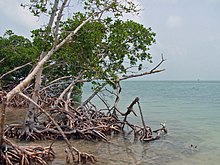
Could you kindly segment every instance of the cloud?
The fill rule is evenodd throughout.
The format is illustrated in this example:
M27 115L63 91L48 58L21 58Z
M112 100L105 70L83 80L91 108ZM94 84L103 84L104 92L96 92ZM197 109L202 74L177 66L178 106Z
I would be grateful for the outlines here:
M167 26L171 28L178 28L182 26L182 18L179 16L171 16L167 19L166 24Z
M11 29L11 28L16 26L18 28L16 29L21 29L24 31L29 31L33 29L38 28L40 25L41 24L39 20L30 13L29 10L25 9L22 8L19 1L9 0L6 1L0 0L0 13L3 18L4 16L3 22L4 20L5 25L4 25L6 29Z
M19 11L18 13L19 21L27 27L32 28L40 25L40 20L39 22L37 17L36 19L28 10L24 9L22 9L22 8L18 6L17 9L17 11Z

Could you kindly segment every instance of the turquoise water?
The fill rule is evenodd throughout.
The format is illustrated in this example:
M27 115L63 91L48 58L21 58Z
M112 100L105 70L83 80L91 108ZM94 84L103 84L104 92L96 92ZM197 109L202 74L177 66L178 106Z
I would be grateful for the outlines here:
M104 144L101 143L97 149L93 154L98 154L101 160L99 163L112 164L166 164L173 165L177 164L186 165L216 165L220 164L220 110L220 82L216 81L134 81L126 81L121 84L123 89L120 104L121 110L126 111L126 107L130 104L135 97L139 97L142 109L144 114L145 122L154 129L158 128L160 123L166 121L169 132L167 136L157 141L148 143L134 142L131 137L128 138L120 137L112 139L112 141L115 145ZM130 116L129 120L141 126L141 122L139 117ZM84 100L89 94L89 87L87 84L84 88ZM95 97L95 101L100 107L102 106L99 100ZM198 147L196 148L190 148L191 144ZM138 111L138 106L134 108ZM112 102L111 98L107 99Z

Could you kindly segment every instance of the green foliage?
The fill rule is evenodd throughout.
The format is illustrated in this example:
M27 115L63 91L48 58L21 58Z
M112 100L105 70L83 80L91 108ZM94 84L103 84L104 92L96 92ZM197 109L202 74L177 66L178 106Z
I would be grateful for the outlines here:
M87 13L95 13L97 10L98 8L98 11L107 11L112 13L115 18L123 16L123 13L133 13L138 14L139 9L138 9L136 4L135 4L133 0L128 0L123 2L115 0L82 0L84 3L84 8Z
M32 43L29 39L25 38L22 36L15 35L10 29L8 32L7 30L3 37L0 37L0 60L3 59L5 60L0 64L0 75L2 75L7 72L17 67L25 64L29 62L33 62L34 63L36 59L39 54L39 52L36 47L34 47ZM32 66L28 66L15 72L5 77L3 77L3 84L7 84L13 81L13 83L17 83L18 82L26 76L29 72Z
M30 0L30 4L23 4L22 2L21 6L25 8L26 7L28 7L31 12L31 14L32 12L34 16L38 16L39 17L41 13L47 13L48 11L47 7L48 3L48 0ZM53 4L48 4L51 5Z
M69 42L57 52L49 63L54 65L48 65L50 73L45 70L46 78L51 80L66 75L71 75L75 76L79 73L83 71L85 72L84 77L91 80L95 78L106 81L110 83L117 80L119 74L127 73L126 67L130 67L138 65L137 69L142 70L142 62L146 60L152 63L152 57L149 52L149 48L155 41L155 33L151 31L151 28L146 28L142 25L130 20L124 21L118 19L113 20L109 17L103 20L94 20L87 23L77 34L73 36L73 40ZM74 16L61 24L62 31L60 38L60 40L64 39L69 33L69 32L74 30L86 17L83 13L76 13Z
M155 33L151 32L151 28L147 29L142 25L130 20L127 21L117 20L112 23L107 25L109 30L109 31L106 36L105 42L104 43L107 49L105 51L108 55L110 61L113 68L110 69L116 70L117 67L121 72L125 72L125 69L123 63L126 59L129 60L130 66L132 66L136 65L138 61L140 61L149 60L151 63L151 56L148 52L149 48L155 41L154 37Z
M46 29L41 28L39 29L38 29L31 31L32 33L33 43L40 51L47 51L51 49L53 41L53 37L50 33L51 29L49 28L44 28Z
M152 57L149 52L149 48L155 41L155 34L150 28L146 28L142 25L131 20L123 21L119 19L124 13L139 12L132 0L123 3L113 0L81 0L84 4L84 13L75 13L72 18L66 20L60 23L58 39L60 43L70 32L75 30L85 19L93 13L107 11L111 12L113 16L102 19L101 18L91 20L82 27L76 34L72 36L72 40L68 42L52 56L46 65L44 72L43 82L47 83L47 82L60 77L70 75L75 76L84 71L83 77L90 80L97 79L104 80L110 84L114 81L117 81L119 74L126 74L127 68L136 66L137 70L138 71L142 70L144 61L152 62ZM54 43L54 34L50 32L55 28L46 26L32 31L33 42L23 37L15 35L10 31L6 32L5 36L0 38L0 59L6 58L6 60L0 69L0 75L14 68L30 61L35 61L42 51L46 52L51 49ZM32 13L38 17L40 13L51 14L53 3L43 0L30 0L30 5L21 5L25 7L29 6ZM20 80L28 73L29 69L26 68L19 71L20 76L11 75L9 79L15 79Z

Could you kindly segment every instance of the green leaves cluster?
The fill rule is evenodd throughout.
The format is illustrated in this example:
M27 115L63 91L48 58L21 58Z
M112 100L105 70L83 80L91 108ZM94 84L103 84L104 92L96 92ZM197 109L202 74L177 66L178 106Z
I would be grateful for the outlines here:
M73 35L72 41L68 42L60 51L56 53L51 62L52 62L59 66L58 68L51 66L50 73L53 72L55 77L68 74L72 75L76 75L80 72L85 71L84 78L91 79L97 78L103 80L109 81L113 81L117 80L118 74L122 74L127 72L126 68L138 65L138 70L142 70L142 61L148 60L150 63L152 58L149 52L149 48L155 41L155 34L150 28L146 28L142 25L130 20L124 21L118 19L114 20L109 17L103 20L95 20L88 22L74 37ZM67 35L77 27L87 17L81 13L76 13L72 18L67 20L66 22L62 22L61 26L62 30L60 40L64 39Z
M124 13L133 13L138 14L139 10L137 7L137 6L133 0L118 1L116 0L82 0L84 3L84 8L87 13L94 13L98 11L98 12L103 11L111 12L114 17L117 18L121 16L123 16Z
M127 0L126 3L120 3L116 0L83 0L85 13L80 13L80 12L73 14L73 17L65 21L61 22L59 27L58 42L61 42L70 32L75 30L82 22L92 14L99 12L99 13L103 14L104 10L110 12L114 15L102 19L99 16L96 20L95 17L83 26L76 34L72 36L72 40L68 42L52 56L45 66L43 80L45 83L52 80L60 77L69 75L76 76L80 73L84 72L83 78L91 80L97 79L109 82L116 81L119 74L127 74L127 68L136 66L137 70L141 70L144 61L152 62L152 57L149 52L149 48L155 41L155 34L150 28L146 28L142 25L131 20L124 21L119 19L123 13L139 12L132 0ZM30 61L34 62L39 56L42 51L46 52L52 48L54 43L54 36L53 31L54 27L46 27L38 29L32 31L32 36L33 40L31 41L21 36L17 36L10 31L7 32L6 35L0 38L0 60L4 58L6 59L3 64L1 62L0 75L14 68ZM42 0L31 0L30 10L36 15L43 13L51 14L47 5L53 6L53 2ZM17 80L14 82L17 82L28 74L30 69L26 67L7 77L7 80Z
M30 4L23 4L22 2L21 6L25 8L26 7L28 7L31 12L31 14L32 12L34 16L40 16L41 13L47 13L48 9L47 8L48 2L49 4L48 0L30 0ZM51 3L50 5L52 5Z
M31 31L32 35L31 37L33 38L33 45L37 47L39 50L43 51L47 51L51 49L53 42L54 38L53 38L52 34L50 34L51 29L49 28L44 28L46 29L41 28L39 29L33 30Z
M39 55L39 51L38 50L33 44L30 40L22 36L15 35L11 30L8 30L4 35L3 37L0 37L0 60L4 59L0 64L0 75L2 75L7 72L15 68L30 62L34 63ZM12 82L15 83L19 82L22 79L27 75L31 68L31 66L26 66L26 67L19 70L5 77L1 81L5 84Z

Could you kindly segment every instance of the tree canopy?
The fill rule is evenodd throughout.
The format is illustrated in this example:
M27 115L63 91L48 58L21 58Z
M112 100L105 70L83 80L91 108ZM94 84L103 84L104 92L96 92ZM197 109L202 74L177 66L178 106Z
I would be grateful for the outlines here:
M33 64L35 63L39 54L39 49L28 39L23 36L19 36L15 34L10 30L9 30L5 32L4 36L0 36L0 61L1 59L0 66L0 75L1 79L0 80L3 84L2 85L16 84L20 82L21 80L25 78L31 69ZM30 64L10 74L4 76L4 74L10 71L19 66L27 64L27 63L31 63Z
M136 71L142 70L142 62L147 60L151 62L152 57L149 52L149 48L155 41L155 33L151 31L151 28L146 28L142 25L131 20L112 19L110 16L102 20L94 20L90 21L84 26L80 30L77 34L73 36L72 41L68 42L58 51L54 55L47 63L47 69L44 70L44 79L46 83L60 77L69 75L73 76L77 76L77 74L84 71L84 79L116 80L119 75L126 74L129 68L136 67ZM1 59L5 59L4 63L1 64L1 74L26 63L36 61L40 51L45 51L51 48L53 41L53 36L45 36L45 29L32 30L32 41L22 36L18 36L9 31L5 33L4 37L0 37L0 44L2 48L0 52ZM86 14L78 12L71 18L66 21L61 22L61 33L58 39L61 41L82 22L86 18ZM8 83L9 80L16 79L15 83L16 83L27 75L30 70L30 65L10 75L9 79L2 79Z

